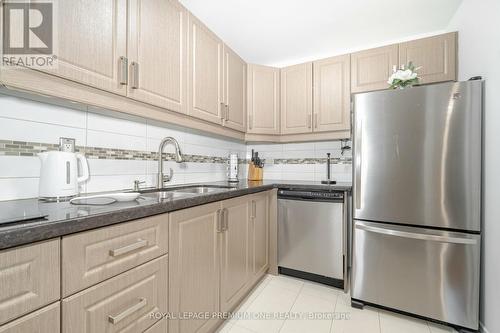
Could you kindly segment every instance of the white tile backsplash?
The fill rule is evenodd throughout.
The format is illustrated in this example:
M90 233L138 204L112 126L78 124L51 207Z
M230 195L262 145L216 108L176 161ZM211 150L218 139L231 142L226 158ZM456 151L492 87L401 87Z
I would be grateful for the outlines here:
M271 164L276 159L294 159L317 158L326 158L326 154L330 153L332 158L341 158L341 141L323 141L319 142L280 144L253 144L247 146L247 158L251 158L251 150L253 149L259 153L259 157L266 159L266 163L264 167L264 176L266 179L287 180L303 180L320 181L326 179L326 164L309 164L305 163L295 164ZM331 178L340 182L350 182L352 178L352 167L350 163L345 164L331 164ZM350 150L345 152L343 157L350 158L351 154Z
M147 147L147 139L144 135L143 137L137 136L100 131L88 129L87 132L87 146L94 147L112 148L117 149L135 150L146 151Z
M14 178L39 177L40 169L40 161L38 157L12 156L0 156L0 178Z
M0 94L0 103L1 117L45 123L70 127L86 128L86 112L65 107L57 106L30 100Z
M87 119L87 128L94 130L114 133L128 135L128 136L147 137L147 125L145 120L141 121L132 121L118 118L114 118L100 114L94 113L89 112Z
M67 137L76 138L76 145L84 146L86 141L86 130L82 128L70 127L60 125L8 118L4 118L0 116L0 137L4 139L20 141L54 143L59 143L59 137ZM1 111L4 109L0 107Z
M225 139L172 125L167 125L137 117L130 117L77 105L79 109L0 94L0 140L10 140L46 143L59 143L59 137L75 137L77 146L83 146L156 152L162 138L169 136L176 137L184 154L225 157L230 153L238 153L240 158L250 158L251 149L258 151L261 158L266 159L264 174L265 179L286 180L320 180L324 178L324 164L274 164L274 159L291 158L314 158L326 156L326 152L331 152L333 157L340 156L340 141L281 144L251 144ZM147 186L156 185L157 161L95 159L89 159L91 178L82 188L86 193L132 188L134 179L146 181ZM38 196L38 182L40 163L37 157L0 156L0 200L7 200L34 197ZM197 163L191 162L179 164L170 161L164 163L164 173L168 175L170 167L175 174L170 184L217 181L226 179L226 165L222 163ZM351 176L350 165L332 165L332 175L339 180L350 180ZM247 165L243 163L240 167L240 179L245 179L247 175ZM167 145L165 152L174 152L172 145Z
M6 200L30 198L38 196L38 189L39 177L34 178L0 178L0 201Z

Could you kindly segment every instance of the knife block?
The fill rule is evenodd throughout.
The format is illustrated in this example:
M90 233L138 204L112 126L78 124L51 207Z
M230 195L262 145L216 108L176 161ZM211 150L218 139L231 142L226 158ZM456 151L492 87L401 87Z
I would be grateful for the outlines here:
M253 181L258 181L263 180L263 168L256 167L253 163L249 163L248 174L248 180Z

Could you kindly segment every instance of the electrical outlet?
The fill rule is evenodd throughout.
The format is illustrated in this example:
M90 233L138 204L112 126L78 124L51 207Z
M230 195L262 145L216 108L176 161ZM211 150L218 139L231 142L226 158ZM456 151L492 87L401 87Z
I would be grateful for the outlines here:
M60 137L60 139L59 150L65 152L75 152L75 139L73 138L68 138Z

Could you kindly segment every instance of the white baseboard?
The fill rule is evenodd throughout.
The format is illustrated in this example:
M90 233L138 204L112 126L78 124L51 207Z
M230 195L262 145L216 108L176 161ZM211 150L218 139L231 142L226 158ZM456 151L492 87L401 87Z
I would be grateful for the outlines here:
M485 333L490 333L486 328L482 322L480 322L480 332Z

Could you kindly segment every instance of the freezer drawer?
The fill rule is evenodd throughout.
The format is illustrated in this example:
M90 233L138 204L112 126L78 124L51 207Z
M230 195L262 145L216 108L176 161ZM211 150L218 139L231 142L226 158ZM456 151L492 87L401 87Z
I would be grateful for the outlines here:
M472 329L478 329L479 289L480 251L480 235L431 230L422 228L407 227L378 223L355 221L354 228L353 260L351 292L352 298Z

